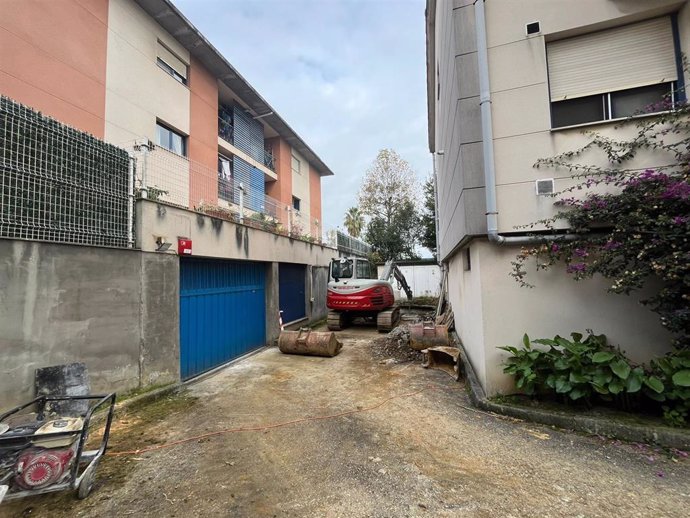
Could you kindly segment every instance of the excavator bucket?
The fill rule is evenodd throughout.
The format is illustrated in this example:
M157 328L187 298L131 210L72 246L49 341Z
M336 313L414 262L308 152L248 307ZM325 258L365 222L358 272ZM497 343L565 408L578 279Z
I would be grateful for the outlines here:
M422 351L424 358L422 365L425 368L430 368L440 370L445 372L452 376L458 382L461 377L460 360L460 350L455 347L432 347Z
M423 323L412 324L409 326L410 334L410 347L419 351L433 347L449 346L448 325L437 325L433 322L421 322Z
M313 356L332 357L337 355L340 351L342 347L342 343L337 340L335 333L331 332L315 332L308 328L302 328L298 331L281 331L278 340L278 345L281 352L287 354L311 355Z

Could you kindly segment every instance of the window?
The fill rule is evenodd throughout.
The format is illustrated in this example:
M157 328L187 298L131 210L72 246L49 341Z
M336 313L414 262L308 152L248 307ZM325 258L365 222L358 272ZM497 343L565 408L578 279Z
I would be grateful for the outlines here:
M301 200L298 198L294 196L292 196L292 206L294 210L300 211Z
M182 156L186 156L186 137L167 127L160 123L157 123L156 128L156 132L157 144L162 147Z
M607 30L547 43L547 57L551 104L552 124L553 128L623 118L643 112L653 113L669 109L661 101L668 97L674 103L679 79L679 65L677 44L674 35L675 20L668 16Z
M343 258L338 260L334 259L331 264L331 275L334 279L347 278L351 278L353 273L352 268L352 260Z
M291 161L292 167L292 172L294 173L301 174L301 164L300 160L293 155L292 156L292 163Z
M187 65L175 55L159 41L158 45L157 62L158 66L180 83L186 85L187 83Z
M362 259L358 259L356 265L356 271L358 279L369 279L376 278L372 275L375 270L373 266L369 261Z

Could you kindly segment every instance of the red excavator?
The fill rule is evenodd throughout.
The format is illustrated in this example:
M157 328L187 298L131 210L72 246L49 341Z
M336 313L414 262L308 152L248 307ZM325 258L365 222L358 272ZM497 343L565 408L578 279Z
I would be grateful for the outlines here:
M327 324L329 330L338 331L350 325L354 318L361 317L371 320L376 318L378 332L386 332L392 330L399 322L400 308L395 305L394 293L391 281L393 277L397 282L397 287L404 290L409 300L413 298L413 294L403 274L393 261L387 261L381 279L377 278L375 265L363 258L341 258L331 260L330 273L332 280L328 283L327 304L329 310Z

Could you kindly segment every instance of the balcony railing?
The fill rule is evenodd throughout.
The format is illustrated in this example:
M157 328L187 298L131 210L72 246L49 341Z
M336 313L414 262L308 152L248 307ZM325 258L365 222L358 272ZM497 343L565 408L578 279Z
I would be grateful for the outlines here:
M231 144L234 143L234 126L229 120L225 120L220 116L218 118L218 132L219 136Z
M271 171L275 172L275 158L271 151L267 150L264 150L264 166L271 170Z

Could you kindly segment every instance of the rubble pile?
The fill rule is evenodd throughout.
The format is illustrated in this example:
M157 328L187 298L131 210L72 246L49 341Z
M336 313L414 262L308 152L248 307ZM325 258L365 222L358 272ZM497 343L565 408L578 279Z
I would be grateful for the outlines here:
M392 360L396 363L411 362L421 362L423 356L421 352L413 350L409 345L410 339L410 334L409 327L404 324L397 327L386 335L376 339L372 343L372 353L375 359L382 360Z

